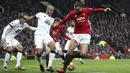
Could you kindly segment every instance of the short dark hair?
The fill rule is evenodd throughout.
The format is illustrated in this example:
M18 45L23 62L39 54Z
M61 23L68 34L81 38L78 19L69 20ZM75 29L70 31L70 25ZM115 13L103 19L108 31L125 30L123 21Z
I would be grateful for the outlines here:
M79 7L83 7L85 5L83 3L79 1L80 2L76 1L74 4L74 7L81 6Z
M56 22L62 20L58 17L53 18L55 19L54 22Z

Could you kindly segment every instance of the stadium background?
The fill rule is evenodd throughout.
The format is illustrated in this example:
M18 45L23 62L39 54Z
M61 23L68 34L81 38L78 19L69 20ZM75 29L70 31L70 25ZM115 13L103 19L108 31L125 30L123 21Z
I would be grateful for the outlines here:
M130 12L130 4L129 6L130 0L85 0L85 7L90 7L94 8L99 7L108 7L112 8L112 12L95 14L91 15L90 18L89 18L92 24L92 36L91 43L89 47L88 57L91 58L96 55L105 56L109 56L114 55L117 59L126 58L130 58L130 52L129 54L130 48L130 29L129 31L130 25ZM0 0L0 36L1 38L2 31L7 24L13 20L18 18L19 13L24 12L30 15L33 15L40 11L40 12L43 11L44 12L46 7L49 3L56 7L56 10L54 14L53 13L53 17L58 17L62 18L66 16L73 8L73 3L77 0ZM25 30L16 37L24 47L24 51L28 54L26 55L31 55L34 48L33 34L34 32L28 30L28 31ZM5 52L0 45L0 57L3 58L5 53ZM37 21L31 21L33 22L29 23L30 25L35 26ZM101 44L101 42L102 40L106 42L108 44L104 46ZM61 39L62 43L61 43L63 47L65 43L65 39ZM68 26L63 26L66 33L66 28L64 28ZM65 23L68 24L69 24L69 22ZM100 46L99 44L100 43Z

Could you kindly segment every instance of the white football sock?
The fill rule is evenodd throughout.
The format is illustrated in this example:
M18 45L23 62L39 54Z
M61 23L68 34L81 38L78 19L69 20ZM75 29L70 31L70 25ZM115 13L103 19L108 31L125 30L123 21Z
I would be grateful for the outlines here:
M22 57L22 53L20 52L17 53L17 58L16 67L20 66L21 64Z
M64 53L64 58L66 58L66 54L68 53Z
M50 53L49 56L48 68L49 67L53 66L52 65L52 63L55 57L55 53Z
M42 55L39 59L38 57L39 64L42 65L43 64L42 59Z
M80 60L81 61L83 62L83 59L81 57Z
M8 67L7 66L11 56L11 54L7 52L5 55L4 64L4 66Z

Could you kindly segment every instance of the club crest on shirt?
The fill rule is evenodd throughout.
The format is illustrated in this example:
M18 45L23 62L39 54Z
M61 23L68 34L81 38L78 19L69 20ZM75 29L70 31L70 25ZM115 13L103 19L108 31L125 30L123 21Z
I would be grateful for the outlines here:
M49 19L46 19L45 22L46 24L51 25L51 23Z
M85 21L85 17L80 17L76 19L78 23L79 22L84 22Z

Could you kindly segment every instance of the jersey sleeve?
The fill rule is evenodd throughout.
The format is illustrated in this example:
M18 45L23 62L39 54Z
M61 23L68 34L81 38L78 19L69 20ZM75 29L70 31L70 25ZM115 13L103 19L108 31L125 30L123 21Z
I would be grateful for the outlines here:
M39 19L41 14L42 13L38 13L34 16L38 19Z
M26 23L24 24L27 25L24 27L34 31L38 28L30 26Z
M12 21L10 24L9 22L9 26L14 27L21 22L17 21L19 20L16 20Z
M84 8L84 11L89 14L93 13L95 11L91 8Z
M60 29L60 33L61 33L63 37L69 40L72 39L70 37L66 35L63 31L63 30L62 26Z
M30 27L27 23L23 23L25 24L25 28L29 28Z
M64 19L59 22L59 25L63 24L67 21L70 20L73 14L73 12L70 12Z
M104 12L104 8L93 8L95 9L91 8L84 8L84 10L86 13L91 14L97 12Z
M64 37L65 38L69 40L71 40L71 38L64 33L63 35Z

